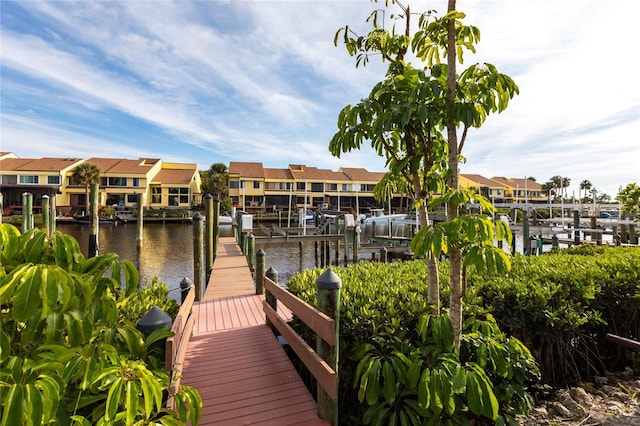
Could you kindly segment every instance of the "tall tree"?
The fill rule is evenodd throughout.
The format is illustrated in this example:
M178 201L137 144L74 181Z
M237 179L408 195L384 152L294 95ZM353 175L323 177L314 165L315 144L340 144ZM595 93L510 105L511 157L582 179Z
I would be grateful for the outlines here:
M589 190L593 187L592 183L588 180L584 180L580 183L579 190L579 198L582 203L584 197L585 198L588 191ZM582 191L584 191L584 195L580 195L583 194Z
M208 170L200 172L202 184L202 192L212 194L222 200L228 195L228 171L226 165L222 163L213 163Z
M90 185L93 184L99 183L100 179L100 170L94 164L88 163L82 163L75 168L72 173L72 179L76 184L85 186L85 210L88 214L90 208L89 203L89 193Z
M451 282L456 292L450 299L450 313L458 342L461 321L463 251L466 255L465 264L473 264L480 268L509 266L506 254L493 246L494 230L498 230L498 238L511 237L503 223L495 225L484 216L458 218L458 209L475 199L482 204L485 211L492 211L493 207L487 200L467 190L458 190L458 163L462 158L462 150L469 127L480 127L489 114L502 111L518 90L514 82L490 64L474 64L458 76L455 69L456 59L462 62L462 49L474 50L480 34L476 27L462 25L461 20L466 15L455 11L455 2L449 2L449 11L443 18L437 18L430 12L419 15L417 32L412 36L410 8L395 1L402 13L392 17L403 23L403 31L396 33L395 26L385 29L386 10L376 10L369 17L374 28L365 36L359 36L346 27L340 29L336 35L335 43L343 31L345 45L349 54L356 57L356 66L366 65L370 55L376 54L389 64L385 79L375 85L368 97L354 106L348 105L339 113L337 130L328 147L334 155L360 148L367 140L378 154L386 158L388 168L387 181L402 179L409 184L424 227L414 238L412 245L414 252L425 255L429 264L429 301L439 301L435 260L442 253L448 253L451 263ZM432 206L447 205L448 223L429 225L427 219L427 202ZM409 49L418 58L427 63L415 68L404 58ZM458 142L456 131L459 126L463 134ZM446 139L440 130L447 128ZM446 55L448 64L440 62Z

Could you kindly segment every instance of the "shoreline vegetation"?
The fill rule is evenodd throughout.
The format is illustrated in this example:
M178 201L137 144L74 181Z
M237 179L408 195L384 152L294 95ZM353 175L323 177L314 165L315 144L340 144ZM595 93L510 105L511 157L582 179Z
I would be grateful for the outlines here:
M581 246L534 257L514 256L512 270L505 274L476 274L471 267L467 271L464 325L460 351L451 346L451 331L446 322L430 316L430 307L426 302L426 266L423 260L385 264L364 262L336 270L343 282L340 336L340 387L342 424L389 424L404 417L416 420L413 424L431 421L483 424L518 424L530 414L539 420L541 411L564 389L574 388L583 382L599 380L615 371L627 371L627 383L636 383L640 370L640 357L631 351L607 341L605 335L611 333L638 340L640 332L640 249ZM309 303L315 303L315 281L322 270L314 269L293 276L288 283L289 290ZM448 297L447 262L439 264L441 279L441 302L446 311ZM625 393L612 378L603 389ZM637 408L638 395L629 390L628 395L636 404L626 405ZM304 327L294 324L298 332L305 336ZM556 414L548 409L547 418Z

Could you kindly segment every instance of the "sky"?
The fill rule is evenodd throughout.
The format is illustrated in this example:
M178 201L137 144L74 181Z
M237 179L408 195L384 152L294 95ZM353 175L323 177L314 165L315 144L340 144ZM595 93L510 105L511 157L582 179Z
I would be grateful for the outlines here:
M385 4L364 0L340 1L174 1L164 0L94 1L1 1L0 6L0 151L13 152L21 158L60 157L160 158L166 162L197 163L201 171L216 163L236 161L261 162L265 167L285 168L292 163L322 168L363 167L371 171L385 171L385 162L366 143L361 150L333 157L328 149L341 108L365 98L376 83L384 78L386 64L374 57L366 67L357 67L342 45L332 44L336 30L347 25L361 35L371 29L365 18ZM533 177L542 184L556 174L571 179L569 193L578 196L580 181L589 180L597 190L615 197L620 187L632 182L640 183L640 86L638 75L637 20L640 4L637 0L494 0L472 1L458 0L456 7L467 15L463 23L478 26L482 35L476 54L465 53L462 68L478 62L489 62L514 79L520 91L503 113L490 116L481 128L469 130L463 153L467 160L461 167L463 173L523 178ZM443 16L447 1L409 1L413 13L434 9Z

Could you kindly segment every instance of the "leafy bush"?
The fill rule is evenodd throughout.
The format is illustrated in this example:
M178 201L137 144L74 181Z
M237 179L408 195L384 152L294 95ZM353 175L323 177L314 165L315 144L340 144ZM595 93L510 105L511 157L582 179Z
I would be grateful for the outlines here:
M171 411L163 407L164 398L168 396L169 374L152 366L162 364L149 350L154 343L171 335L167 329L157 330L146 338L129 321L120 321L117 306L124 303L134 294L139 282L138 272L131 262L118 260L113 252L85 260L75 239L57 232L48 240L44 231L34 230L21 234L13 225L1 224L0 229L0 376L0 416L3 425L38 424L116 425L125 424L154 424L177 425L189 420L195 425L199 420L202 404L196 389L183 387L174 395L178 409Z
M640 338L640 251L633 248L578 248L537 257L515 256L511 272L503 275L487 275L469 274L468 301L475 312L491 312L504 331L519 338L529 347L540 364L545 384L564 385L578 382L582 377L617 368L615 361L620 359L621 349L605 342L604 336L608 332L636 339Z
M127 320L136 323L148 312L151 307L155 306L165 312L174 320L179 310L178 302L169 296L169 289L166 283L160 281L158 277L154 277L150 282L148 281L142 286L138 287L134 293L123 303L119 304L118 308L121 320Z
M452 421L464 424L472 419L476 422L512 422L516 414L525 413L532 407L531 388L539 381L539 372L532 356L522 343L503 334L491 316L482 321L471 318L466 319L460 354L455 349L451 324L447 316L431 317L426 295L427 268L423 261L387 263L361 263L335 271L342 279L340 319L340 381L339 386L341 424L419 424ZM310 304L315 304L315 283L323 270L315 269L294 275L288 282L288 289ZM305 328L295 322L296 329L311 340Z

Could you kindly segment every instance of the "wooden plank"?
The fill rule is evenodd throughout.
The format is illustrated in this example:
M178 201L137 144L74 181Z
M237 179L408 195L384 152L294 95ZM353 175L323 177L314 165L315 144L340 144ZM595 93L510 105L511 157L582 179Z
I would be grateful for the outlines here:
M336 379L336 372L276 313L266 301L263 301L263 308L268 318L269 318L299 357L331 399L337 398Z
M326 342L330 345L336 345L336 340L335 321L331 318L314 307L296 297L288 291L279 286L270 279L265 277L265 289L275 296L278 300L284 304L298 317Z
M635 351L640 351L640 342L613 334L607 333L605 337L609 341L620 345Z

